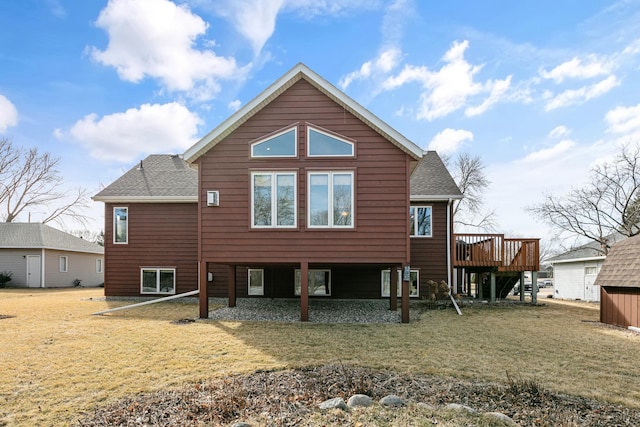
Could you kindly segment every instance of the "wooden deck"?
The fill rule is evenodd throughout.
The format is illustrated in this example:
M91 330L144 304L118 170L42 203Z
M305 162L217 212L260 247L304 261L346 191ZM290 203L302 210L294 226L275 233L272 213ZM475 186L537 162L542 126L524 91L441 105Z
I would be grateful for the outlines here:
M458 268L481 268L494 269L499 272L511 272L538 271L540 267L539 258L539 238L505 238L503 234L454 234L454 242L453 267Z

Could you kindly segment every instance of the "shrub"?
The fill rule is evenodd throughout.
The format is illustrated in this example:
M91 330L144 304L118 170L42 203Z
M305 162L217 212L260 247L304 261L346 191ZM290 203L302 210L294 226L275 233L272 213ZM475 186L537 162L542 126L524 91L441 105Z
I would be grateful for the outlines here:
M12 272L4 271L0 273L0 288L5 288L8 282L9 283L11 281L12 277Z

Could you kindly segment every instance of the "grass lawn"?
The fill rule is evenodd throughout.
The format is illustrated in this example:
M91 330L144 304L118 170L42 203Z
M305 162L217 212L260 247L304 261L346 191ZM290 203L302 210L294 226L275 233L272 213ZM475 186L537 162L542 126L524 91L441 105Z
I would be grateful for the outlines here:
M457 316L454 310L424 312L420 319L407 325L395 324L365 325L199 321L194 323L174 324L175 320L198 317L198 304L176 302L151 305L101 316L91 316L95 312L127 303L89 299L102 297L102 289L65 289L61 290L1 289L0 294L0 316L14 316L0 319L0 425L63 425L73 422L82 412L129 395L153 391L232 373L248 373L260 369L276 369L339 362L376 368L391 368L403 372L417 372L501 382L507 382L507 374L537 381L547 389L640 408L640 371L638 367L640 335L598 324L598 305L543 300L541 306L495 307L463 307L463 316Z

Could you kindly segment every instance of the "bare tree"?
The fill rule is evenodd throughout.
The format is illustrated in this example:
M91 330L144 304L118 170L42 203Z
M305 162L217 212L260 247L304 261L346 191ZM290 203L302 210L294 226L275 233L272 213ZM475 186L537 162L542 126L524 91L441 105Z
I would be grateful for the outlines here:
M601 253L607 254L613 237L618 234L630 237L640 233L640 147L625 145L613 160L593 168L588 183L582 187L573 189L568 193L561 196L550 194L545 195L544 202L529 208L530 212L544 220L562 233L585 238L599 243Z
M75 189L72 197L61 189L62 179L57 168L60 160L49 153L40 153L36 147L26 150L14 147L7 138L0 140L0 203L0 207L4 212L1 219L5 222L13 222L20 214L27 213L34 208L43 208L47 210L46 217L40 222L45 223L53 221L63 222L65 218L74 219L83 225L86 221L86 217L81 213L88 205L88 193L86 189L80 188Z
M483 194L490 184L484 172L485 166L480 157L465 153L460 153L453 162L452 175L463 195L463 198L454 204L454 222L458 225L471 228L479 229L485 231L491 231L495 230L495 211L485 211L483 201ZM450 158L444 156L443 161L448 165L452 162Z

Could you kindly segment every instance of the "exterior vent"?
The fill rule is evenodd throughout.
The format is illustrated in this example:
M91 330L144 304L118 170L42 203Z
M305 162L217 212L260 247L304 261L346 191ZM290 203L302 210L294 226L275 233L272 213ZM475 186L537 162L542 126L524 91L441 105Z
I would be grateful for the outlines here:
M219 191L207 191L207 206L219 206Z

